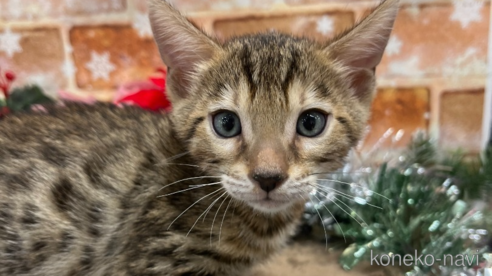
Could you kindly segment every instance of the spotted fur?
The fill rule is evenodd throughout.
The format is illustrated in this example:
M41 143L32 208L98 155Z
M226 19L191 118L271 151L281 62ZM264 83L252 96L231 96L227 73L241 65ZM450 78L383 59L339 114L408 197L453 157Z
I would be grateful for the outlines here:
M11 115L0 121L0 275L147 275L198 276L241 275L255 264L262 262L281 249L295 230L309 193L314 187L317 174L329 172L339 168L348 152L360 139L366 122L374 88L374 69L380 60L392 26L398 4L396 0L386 0L365 20L341 36L329 42L318 42L277 33L270 33L239 37L220 43L196 28L164 1L152 0L150 6L152 27L163 59L169 67L168 90L174 110L168 115L150 113L136 108L120 108L106 104L86 105L68 104L64 107L47 107L46 113L27 113ZM302 137L296 133L298 115L310 107L326 111L328 121L326 129L315 138ZM212 126L213 115L222 110L234 111L241 120L242 131L239 136L227 139L218 136ZM278 177L272 191L263 189L257 175Z

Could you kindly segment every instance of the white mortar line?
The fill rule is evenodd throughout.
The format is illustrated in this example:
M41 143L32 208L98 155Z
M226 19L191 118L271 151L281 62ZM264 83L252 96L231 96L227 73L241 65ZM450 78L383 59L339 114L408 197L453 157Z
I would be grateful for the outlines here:
M492 4L490 11L491 19L489 23L489 27L488 50L488 60L487 77L487 81L484 102L484 113L482 123L483 121L482 134L482 148L485 148L487 145L491 136L492 122Z

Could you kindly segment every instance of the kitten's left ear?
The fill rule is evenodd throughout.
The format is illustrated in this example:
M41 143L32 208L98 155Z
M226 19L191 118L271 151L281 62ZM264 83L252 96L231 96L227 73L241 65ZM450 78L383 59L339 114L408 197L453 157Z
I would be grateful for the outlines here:
M390 36L398 10L399 4L399 0L384 0L372 13L353 28L348 31L337 38L323 50L328 55L330 59L338 61L343 65L349 68L350 74L356 94L362 100L370 100L372 97L371 85L374 81L374 70L381 60Z
M168 77L169 79L167 92L170 98L173 103L189 95L192 84L192 80L200 65L213 57L221 48L213 39L208 36L201 30L197 28L165 0L149 0L149 17L154 36L162 58L164 62L168 67Z

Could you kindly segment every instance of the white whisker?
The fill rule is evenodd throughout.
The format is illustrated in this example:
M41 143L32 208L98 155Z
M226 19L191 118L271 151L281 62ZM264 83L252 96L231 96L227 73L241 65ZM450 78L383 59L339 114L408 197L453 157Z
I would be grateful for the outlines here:
M355 196L348 194L342 192L334 188L330 187L322 186L318 184L317 186L310 184L309 184L310 186L315 187L315 188L327 193L333 192L341 196L345 196L347 198L351 199L355 198Z
M314 175L351 175L366 174L366 175L370 173L368 172L317 172L319 173L315 173L309 174L309 176Z
M220 180L219 182L215 182L211 183L203 184L189 185L190 188L195 187L199 188L200 187L204 187L214 185L220 184L222 183Z
M192 177L179 180L166 185L160 188L159 191L165 188L178 183L189 180L201 179L210 178L222 178L219 176L201 176L199 177Z
M372 192L377 195L384 198L389 201L391 201L390 199L383 195L372 190L368 189L368 188L361 185L358 185L354 183L350 183L338 180L328 179L317 179L320 180L331 181L333 182L342 184L347 185L353 186L365 189Z
M355 202L357 197L339 191L334 188L322 186L319 185L321 184L317 184L318 186L313 185L311 184L307 184L323 192L328 193L332 192L342 197ZM365 205L372 206L370 207L377 208L383 210L383 208L379 206L366 202Z
M309 198L309 200L313 205L314 208L318 215L320 219L321 224L324 231L325 239L325 248L327 251L328 247L328 237L325 226L324 225L322 217L320 213L317 209L313 201ZM303 197L305 201L307 199Z
M184 166L195 167L200 168L200 166L196 165L189 164L179 163L165 163L168 165L173 165Z
M230 199L225 211L222 219L219 231L219 244L220 246L221 236L222 228L226 214L232 201L232 196L231 199Z
M344 238L344 239L346 243L346 238L344 233L343 230L335 217L332 213L326 206L327 205L322 204L322 205L330 214L337 224L342 233L342 235ZM321 202L321 201L315 194L314 196L317 200ZM319 214L318 210L315 207L315 209L318 213ZM321 221L322 223L323 225L323 221ZM324 224L323 227L324 229Z
M189 154L189 151L188 151L181 153L173 156L166 159L165 161L171 161L179 158L188 154Z
M206 218L206 217L210 211L211 209L212 208L208 209L204 216L203 217L202 223L203 222L205 222ZM227 196L223 199L225 200L227 197ZM219 198L223 196L222 194Z
M228 197L225 197L224 199L219 206L217 211L216 212L215 216L214 216L210 230L210 245L212 245L212 239L214 223L217 216L221 208L221 207L225 201Z
M169 230L174 222L185 213L199 202L207 197L220 191L223 189L226 189L223 187L218 189L217 190L210 193L204 196L196 201L191 205L187 208L174 219L170 224L167 229L168 230Z
M359 217L362 222L366 225L368 225L362 217L354 210L352 208L342 201L335 197L335 201L336 200L345 206L351 211L355 213L357 217ZM354 219L354 220L356 219L352 216ZM361 227L365 227L363 226L361 225Z
M197 189L208 186L217 185L221 184L221 182L213 182L215 183L204 184L189 186L192 188L189 188L178 191L163 195L157 196L157 198L167 197L168 196L184 192Z
M225 192L212 202L206 210L197 218L195 222L190 229L186 235L187 238L189 234L190 234L192 230L195 226L201 217L212 208L215 203L223 196L227 194L227 191L225 191Z
M334 201L337 200L340 202L341 202L340 200L335 197L334 196L334 200L330 201L334 204L341 210L348 215L354 219L354 221L355 221L362 227L360 228L364 227L361 222L352 215L349 213Z

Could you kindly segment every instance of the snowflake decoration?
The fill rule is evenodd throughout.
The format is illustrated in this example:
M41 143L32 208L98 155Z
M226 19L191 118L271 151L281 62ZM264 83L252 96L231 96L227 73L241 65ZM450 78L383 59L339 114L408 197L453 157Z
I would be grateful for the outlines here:
M481 0L453 0L454 10L453 14L450 16L451 21L459 21L463 29L468 27L471 22L480 22L482 19L481 10L485 3Z
M389 66L389 71L391 74L398 75L404 75L408 76L419 77L423 75L425 73L419 67L420 60L418 56L414 56L410 58L411 59L400 61L395 61L390 63Z
M109 76L111 72L113 72L116 68L110 61L110 55L107 51L101 54L99 54L93 51L91 53L91 60L90 62L86 64L86 68L90 71L92 75L92 79L96 80L98 79L109 80Z
M133 28L136 29L140 37L147 37L152 36L152 31L151 27L150 22L147 15L144 13L137 13L133 22Z
M395 35L394 35L392 36L391 36L388 42L385 52L388 56L396 55L400 53L402 45L403 45L402 41Z
M487 71L487 59L481 58L478 53L478 49L470 46L463 54L454 56L446 61L440 69L442 75L448 77L461 76L478 75L483 73ZM440 70L437 67L436 70Z
M22 52L22 49L19 42L22 36L21 34L14 33L13 34L9 28L6 28L4 32L0 34L0 51L2 51L6 52L7 56L11 59L13 57L14 53L18 53Z
M77 70L72 61L70 60L66 60L63 65L61 69L66 78L71 78L75 74Z
M331 17L327 16L322 16L317 22L317 28L316 30L320 33L325 36L332 34L334 30L334 21Z

